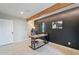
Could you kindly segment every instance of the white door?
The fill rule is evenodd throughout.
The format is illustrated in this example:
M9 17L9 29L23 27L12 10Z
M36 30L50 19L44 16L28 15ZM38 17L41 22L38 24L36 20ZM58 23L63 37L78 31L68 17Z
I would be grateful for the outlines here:
M13 42L13 21L12 20L8 20L0 19L0 46L3 45L8 44Z

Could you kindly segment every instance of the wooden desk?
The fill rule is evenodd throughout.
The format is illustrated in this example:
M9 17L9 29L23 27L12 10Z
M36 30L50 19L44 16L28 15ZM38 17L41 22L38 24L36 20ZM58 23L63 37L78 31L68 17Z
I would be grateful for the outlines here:
M49 34L40 34L31 36L33 38L37 38L47 36Z
M37 40L38 38L47 36L49 34L37 34L39 35L35 35L31 36L31 48L35 50L38 48L39 48L44 45L46 44L44 44L36 48L35 46L36 42L36 38Z

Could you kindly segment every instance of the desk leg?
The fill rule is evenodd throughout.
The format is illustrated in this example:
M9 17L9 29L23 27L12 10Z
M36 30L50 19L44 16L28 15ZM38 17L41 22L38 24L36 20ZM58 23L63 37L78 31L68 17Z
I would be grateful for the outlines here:
M34 41L34 50L35 48L35 39Z
M31 39L31 48L35 50L35 40L32 41Z

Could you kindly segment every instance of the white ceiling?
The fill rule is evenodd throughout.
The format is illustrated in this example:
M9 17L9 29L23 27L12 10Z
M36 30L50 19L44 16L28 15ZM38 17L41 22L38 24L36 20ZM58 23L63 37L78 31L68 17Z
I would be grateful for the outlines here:
M11 15L9 16L14 16L22 18L26 18L31 16L49 7L55 4L51 3L0 3L0 12L4 14ZM21 11L25 13L21 14Z

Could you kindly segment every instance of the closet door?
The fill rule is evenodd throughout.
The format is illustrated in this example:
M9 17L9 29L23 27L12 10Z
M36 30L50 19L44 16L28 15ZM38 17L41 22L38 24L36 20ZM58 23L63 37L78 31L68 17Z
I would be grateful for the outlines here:
M13 21L12 20L8 20L0 19L0 46L3 45L8 44L13 42Z

